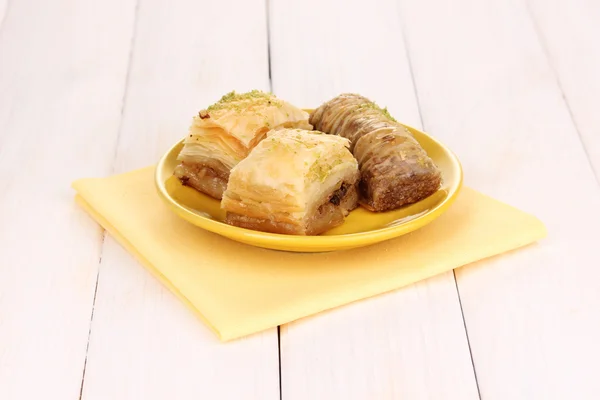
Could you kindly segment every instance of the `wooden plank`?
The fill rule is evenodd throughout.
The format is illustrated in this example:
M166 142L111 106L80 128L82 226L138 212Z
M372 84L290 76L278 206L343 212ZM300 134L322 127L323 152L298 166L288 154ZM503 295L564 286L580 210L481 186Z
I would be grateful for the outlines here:
M2 31L2 29L9 10L9 0L0 0L0 34Z
M576 0L566 2L554 0L548 1L528 0L529 9L543 47L557 76L562 91L570 108L571 113L595 169L597 180L600 175L600 117L597 104L600 97L600 44L598 40L600 36L600 1Z
M478 396L453 275L448 273L401 290L344 307L282 327L281 340L282 399L389 399L393 398L474 399ZM389 107L390 111L402 121L416 127L420 127L420 118L396 7L394 1L382 1L373 7L366 7L362 1L327 0L292 3L272 1L270 12L271 54L273 87L276 94L301 106L313 107L342 92L352 91L361 93Z
M462 160L467 184L537 215L547 224L550 236L537 246L457 270L458 283L481 395L484 399L593 399L600 391L600 385L592 367L600 357L598 312L600 308L598 234L600 192L551 67L543 51L524 3L519 1L491 2L464 0L442 3L431 0L416 2L401 0L401 13L418 92L425 128L453 148Z
M116 145L127 66L129 42L121 38L131 36L133 24L133 1L61 1L47 2L15 0L1 3L0 57L0 399L77 399L80 392L103 231L74 204L70 182L83 176L106 174L110 172Z
M268 399L279 398L278 342L276 329L244 339L224 344L194 315L111 238L107 237L103 254L88 357L83 395L84 400L103 399L197 399L201 398ZM185 135L194 114L230 90L268 89L268 61L265 5L263 0L211 2L177 2L140 0L121 134L115 164L116 174L155 163L170 146Z

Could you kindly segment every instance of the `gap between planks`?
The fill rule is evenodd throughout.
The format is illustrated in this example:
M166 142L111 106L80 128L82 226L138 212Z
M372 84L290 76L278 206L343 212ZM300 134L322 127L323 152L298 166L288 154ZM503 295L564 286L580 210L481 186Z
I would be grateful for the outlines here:
M138 15L141 0L136 0L134 11L133 25L127 64L127 70L124 85L118 130L116 142L111 164L112 164L111 172L114 173L118 149L122 130L125 107L129 84L134 46L137 30ZM104 230L101 242L100 251L100 255L98 261L98 266L91 312L89 326L85 355L83 366L82 376L79 394L79 400L82 400L85 382L85 377L93 323L94 313L99 282L100 269L102 264L102 258L104 251L106 240L107 231Z
M134 11L134 15L131 39L130 40L130 45L128 57L128 61L121 106L120 114L120 118L116 142L112 162L112 174L115 170L115 165L118 153L118 150L122 134L123 123L130 80L135 43L135 39L137 35L137 31L138 17L140 4L142 0L136 0ZM103 246L104 248L104 241Z
M268 70L269 90L273 93L272 67L271 58L271 44L270 21L270 0L265 0L265 13L267 44L267 56ZM281 351L281 326L277 326L277 335L278 357L278 372L279 394L279 399L283 400L282 393L282 374Z
M477 392L479 399L481 400L481 393L477 376L477 374L470 342L467 326L463 309L462 302L456 276L456 272L454 269L452 272L456 290L464 328L470 358L474 376Z
M266 23L267 45L268 70L269 90L273 93L272 67L271 60L271 50L270 17L270 0L265 0ZM281 326L277 326L277 335L278 357L278 372L279 394L279 399L282 400L282 379L281 346Z
M593 174L598 185L600 186L600 178L597 173L591 160L591 157L583 139L583 136L573 113L571 105L565 94L563 83L551 57L547 43L540 27L532 11L528 0L523 0L525 4L525 8L534 30L536 37L554 77L557 85L559 89L570 119L577 133L579 141L583 149L589 166Z
M268 70L269 88L272 93L273 90L272 76L271 53L271 45L270 40L271 36L270 31L270 0L265 0L266 26L267 44L268 66Z
M423 114L421 110L421 103L418 89L413 70L413 65L410 53L408 40L407 39L407 33L403 25L400 15L398 15L400 22L400 29L402 33L402 38L404 45L408 67L412 84L422 129L426 132L427 130L424 123ZM470 341L461 298L456 276L456 272L453 268L452 273L452 277L454 282L462 320L469 353L469 357L471 362L478 398L481 400L481 393L480 389ZM401 13L399 9L397 13Z
M93 321L96 298L98 286L99 276L99 268L96 275L96 282L94 292L91 315L88 332L88 336L86 346L85 355L80 388L79 395L79 400L82 400L84 386L85 376L87 364L87 359L89 348ZM106 231L104 231L101 247L101 250L104 246L104 244L106 233ZM102 253L99 258L99 267L102 260Z

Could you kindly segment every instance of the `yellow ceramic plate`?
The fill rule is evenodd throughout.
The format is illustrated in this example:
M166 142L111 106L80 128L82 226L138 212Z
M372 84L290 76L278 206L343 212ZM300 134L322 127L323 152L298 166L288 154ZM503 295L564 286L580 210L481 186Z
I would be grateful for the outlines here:
M159 193L174 212L184 219L204 229L243 243L265 248L298 252L318 252L348 249L372 244L400 236L422 227L441 215L449 207L456 197L462 185L462 171L460 163L456 156L442 144L426 134L408 126L407 127L442 171L443 182L441 188L431 196L419 202L397 210L383 213L373 213L361 207L351 212L343 224L318 236L299 236L267 233L231 226L224 223L224 212L220 208L220 202L182 184L172 174L177 164L177 157L183 145L183 140L172 147L163 157L158 164L155 176L156 183Z

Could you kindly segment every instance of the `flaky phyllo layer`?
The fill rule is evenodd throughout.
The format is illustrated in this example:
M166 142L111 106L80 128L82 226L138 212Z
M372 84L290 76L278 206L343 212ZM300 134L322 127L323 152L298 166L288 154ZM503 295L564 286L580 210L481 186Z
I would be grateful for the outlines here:
M360 164L361 180L359 186L361 205L372 211L387 211L420 201L437 191L441 182L441 173L427 153L406 127L396 121L387 111L368 99L358 94L346 93L338 96L324 103L311 114L309 121L317 129L330 134L342 136L350 140L352 152Z
M313 129L308 122L308 113L282 100L271 94L255 90L251 92L239 94L232 92L224 96L216 103L198 113L194 119L184 143L184 147L179 156L179 160L187 162L201 163L229 170L246 157L251 149L264 138L268 130L288 127L306 129Z
M250 92L238 94L234 92L228 93L217 102L196 115L184 141L184 146L178 157L180 163L173 173L184 184L220 200L227 185L230 170L248 155L251 149L263 139L269 130L291 127L295 128L312 129L308 121L308 113L268 93L255 90Z
M296 129L271 130L265 139L260 142L245 159L238 163L231 171L227 189L223 196L222 207L227 211L229 221L243 226L283 233L316 234L325 226L329 228L342 222L344 217L357 205L356 185L359 175L357 162L348 149L349 141L344 138L319 132Z

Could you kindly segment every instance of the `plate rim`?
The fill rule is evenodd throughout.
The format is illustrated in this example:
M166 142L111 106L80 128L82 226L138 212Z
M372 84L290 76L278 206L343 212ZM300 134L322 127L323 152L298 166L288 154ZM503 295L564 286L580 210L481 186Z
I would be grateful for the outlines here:
M367 245L398 237L421 228L441 216L455 201L463 186L464 175L461 162L453 151L431 135L405 124L401 124L408 129L422 134L442 148L449 155L452 162L456 167L458 178L457 182L450 187L447 195L443 201L423 214L402 224L368 231L336 235L315 235L309 236L281 234L258 231L231 225L197 214L175 200L168 192L162 178L162 173L170 155L176 147L181 146L185 138L178 141L165 152L156 166L154 174L154 183L161 198L184 220L210 232L259 247L275 249L288 248L304 248L296 251L312 251L307 249L327 249L336 248L345 249Z

